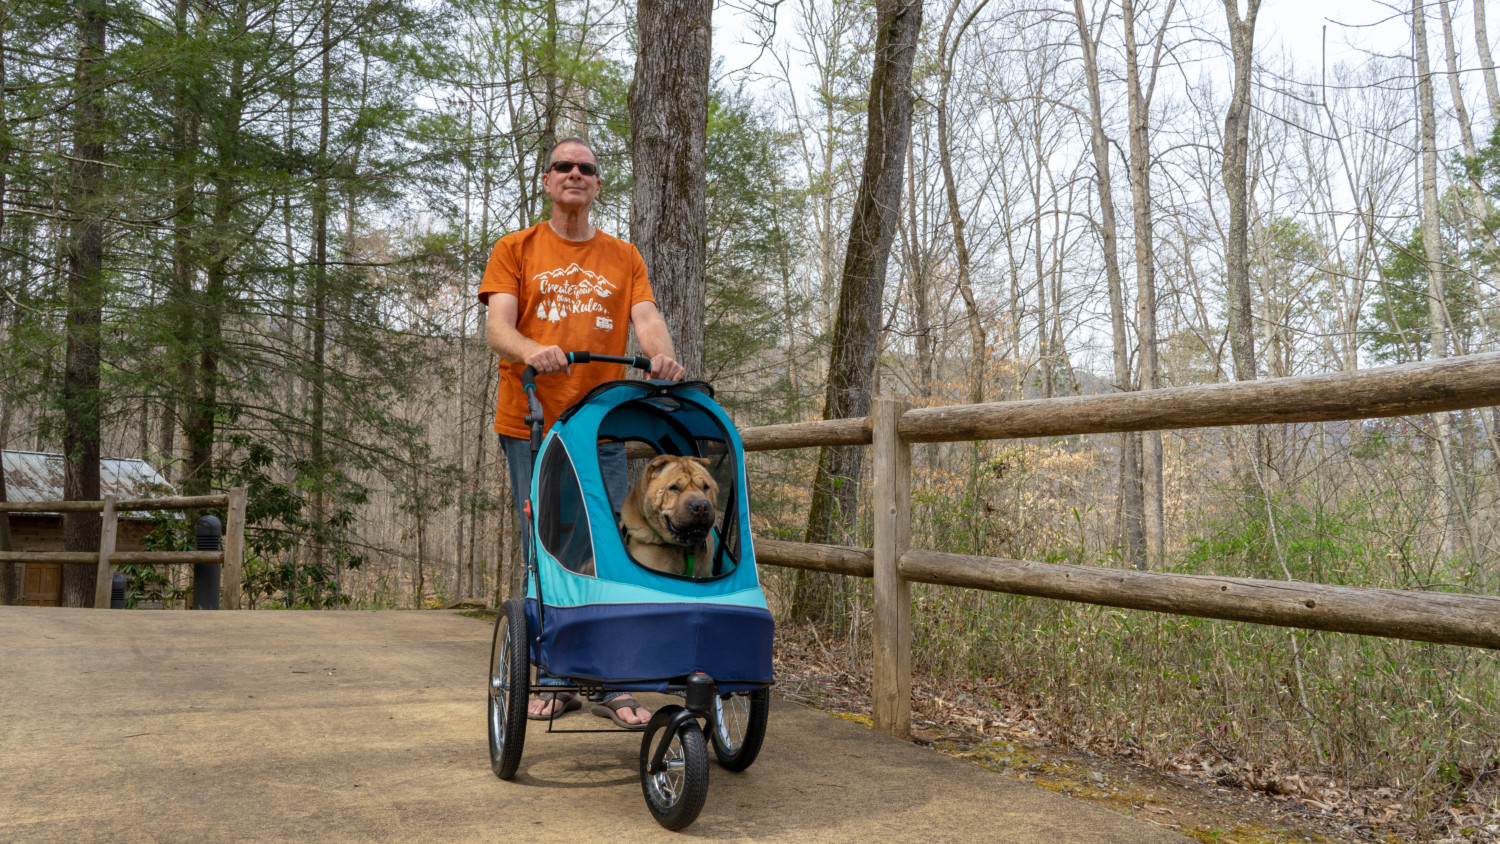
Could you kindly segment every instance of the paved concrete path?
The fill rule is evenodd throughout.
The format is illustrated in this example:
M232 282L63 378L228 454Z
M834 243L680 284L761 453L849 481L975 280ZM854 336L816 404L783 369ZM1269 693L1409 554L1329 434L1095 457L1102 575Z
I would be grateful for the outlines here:
M511 783L495 779L488 766L483 699L492 626L454 614L434 612L137 612L0 607L0 841L72 842L654 840L859 841L1164 842L1185 840L1149 825L1021 783L793 703L776 700L764 750L750 771L734 775L712 766L709 799L698 821L682 834L661 831L645 808L636 771L637 734L558 735L530 729L519 774ZM606 722L579 711L557 726L598 727Z

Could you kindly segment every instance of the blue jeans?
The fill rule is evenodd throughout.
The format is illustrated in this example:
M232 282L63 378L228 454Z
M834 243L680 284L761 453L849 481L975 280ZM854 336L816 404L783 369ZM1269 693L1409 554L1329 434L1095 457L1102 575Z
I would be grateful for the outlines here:
M506 456L508 471L516 514L521 523L526 559L531 560L531 534L523 509L525 501L529 498L533 467L533 463L529 440L497 434L501 449ZM624 500L627 484L627 465L624 444L616 441L599 442L598 450L601 474L612 506L618 519L618 507Z
M532 534L524 512L524 503L529 498L533 467L533 458L529 440L498 434L499 444L506 457L516 515L522 527L523 543L526 559L532 561ZM598 449L601 474L612 506L616 506L624 500L627 484L627 462L623 442L600 442ZM566 681L547 675L538 668L538 683L542 685L567 685ZM629 694L616 691L605 696L606 701Z

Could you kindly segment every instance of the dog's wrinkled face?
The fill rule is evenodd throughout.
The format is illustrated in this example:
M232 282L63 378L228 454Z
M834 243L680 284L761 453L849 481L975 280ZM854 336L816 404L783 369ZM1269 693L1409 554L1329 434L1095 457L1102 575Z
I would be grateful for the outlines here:
M716 506L718 485L707 469L708 461L703 458L663 455L654 459L646 468L643 478L646 489L644 515L663 536L683 545L700 544L715 525L717 519Z

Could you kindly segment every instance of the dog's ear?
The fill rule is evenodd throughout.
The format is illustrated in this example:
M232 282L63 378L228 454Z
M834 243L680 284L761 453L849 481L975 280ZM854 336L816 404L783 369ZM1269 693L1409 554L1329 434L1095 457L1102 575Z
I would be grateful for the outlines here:
M672 455L663 454L656 457L648 464L643 474L645 478L649 479L653 478L676 457Z
M688 459L690 459L706 467L710 466L710 462L709 459L701 457L693 457Z

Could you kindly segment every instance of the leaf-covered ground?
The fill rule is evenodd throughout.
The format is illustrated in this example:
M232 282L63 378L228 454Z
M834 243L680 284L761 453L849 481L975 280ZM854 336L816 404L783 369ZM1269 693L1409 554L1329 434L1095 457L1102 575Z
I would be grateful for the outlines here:
M1397 787L1351 788L1327 776L1234 763L1206 748L1191 756L1147 760L1128 737L1081 736L1048 719L1045 709L1014 698L996 681L965 681L918 676L914 678L913 721L915 741L1013 778L1096 803L1200 841L1239 843L1365 841L1388 842L1500 842L1500 812L1463 800L1434 809L1411 790ZM779 626L775 659L777 694L867 725L870 721L869 666L852 664L843 641L829 647L814 627ZM1500 771L1474 772L1477 783L1469 792L1494 792Z

